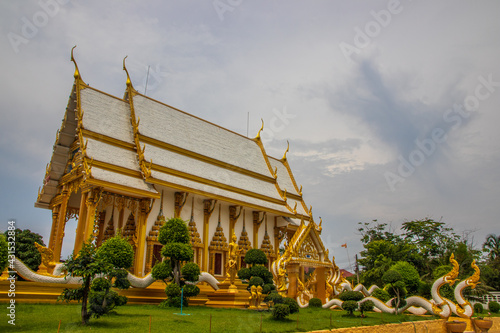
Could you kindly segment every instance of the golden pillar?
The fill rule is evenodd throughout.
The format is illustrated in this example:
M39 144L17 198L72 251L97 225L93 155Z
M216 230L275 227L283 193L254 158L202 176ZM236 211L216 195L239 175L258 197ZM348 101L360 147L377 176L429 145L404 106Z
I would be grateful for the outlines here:
M85 232L83 240L87 241L94 232L96 211L97 206L102 196L102 188L93 188L89 193L86 201L87 213L85 225Z
M146 245L146 236L147 220L152 208L152 204L150 199L142 199L139 204L139 212L137 222L137 238L138 242L134 260L134 273L138 276L143 276L144 268L144 257Z
M214 210L216 205L216 200L212 199L207 199L203 201L204 205L204 212L203 235L203 244L204 248L203 253L202 271L208 271L208 257L209 235L209 227L210 217Z
M70 193L65 185L61 194L62 201L59 207L56 219L57 219L57 226L54 243L54 248L53 252L54 256L53 258L59 262L61 253L62 244L64 236L64 231L66 220L66 214L68 202Z
M299 275L299 270L300 265L297 263L288 263L286 266L286 270L288 275L288 279L289 283L288 288L288 292L287 297L290 297L295 299L297 295L297 290Z
M80 203L79 216L77 224L76 234L75 238L74 251L75 254L78 253L81 248L84 241L84 236L85 224L87 213L87 209L86 202L88 194L88 190L87 192L82 192L81 197Z
M326 286L325 271L325 267L318 267L315 269L316 277L316 297L322 300L323 305L326 301Z
M262 219L260 219L260 211L253 211L253 247L254 249L258 249L259 248L258 237L258 232L261 225L266 215L265 211L262 216Z

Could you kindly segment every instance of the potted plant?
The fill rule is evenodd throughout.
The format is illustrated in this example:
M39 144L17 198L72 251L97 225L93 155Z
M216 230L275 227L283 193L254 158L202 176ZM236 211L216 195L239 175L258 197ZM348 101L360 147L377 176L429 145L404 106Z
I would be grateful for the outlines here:
M488 332L490 328L491 328L493 323L491 320L485 319L482 317L478 317L472 320L475 327L477 327L480 331L481 332Z
M448 332L453 333L460 333L464 332L467 326L466 322L460 321L454 320L456 321L450 321L446 323L446 326L448 330Z

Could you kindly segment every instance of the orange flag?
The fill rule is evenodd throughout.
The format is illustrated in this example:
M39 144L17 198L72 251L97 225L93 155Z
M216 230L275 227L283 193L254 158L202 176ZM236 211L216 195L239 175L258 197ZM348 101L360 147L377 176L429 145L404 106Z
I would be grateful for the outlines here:
M347 248L347 244L345 243L340 246L346 248Z

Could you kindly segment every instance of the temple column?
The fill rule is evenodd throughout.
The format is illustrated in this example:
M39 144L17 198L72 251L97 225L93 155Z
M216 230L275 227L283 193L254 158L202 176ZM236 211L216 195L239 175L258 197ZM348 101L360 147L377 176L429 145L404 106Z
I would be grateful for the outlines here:
M142 199L139 204L139 212L137 222L137 236L138 242L135 256L134 261L134 273L140 277L144 275L144 257L146 246L146 233L148 216L152 208L151 199Z
M116 197L115 202L117 208L119 213L118 221L118 225L117 230L123 231L124 211L126 202L126 198L122 197Z
M87 197L86 203L87 209L87 215L85 225L85 231L83 240L85 242L93 235L94 231L95 224L96 208L100 200L101 200L102 190L101 188L93 188L89 193Z
M264 212L261 220L260 217L260 211L253 211L253 247L254 249L258 249L259 247L258 236L258 232L261 225L265 217L266 213Z
M74 252L75 254L79 252L85 240L84 239L84 235L85 225L87 214L87 210L86 201L89 193L88 191L86 192L82 192L81 196L79 212L79 216L77 226L75 240L74 248Z
M216 200L212 199L207 199L203 201L204 205L204 212L203 235L203 244L204 248L203 253L202 271L208 271L208 257L209 235L209 227L210 217L216 205Z
M297 290L299 275L299 269L300 265L297 263L288 263L286 266L286 270L288 275L288 279L289 283L288 288L288 292L287 297L290 297L295 299L297 295Z
M322 300L323 305L326 301L326 286L325 271L325 267L318 267L315 269L316 277L316 297Z
M68 202L70 193L65 185L61 194L62 199L57 216L57 225L56 236L54 242L54 253L53 251L54 259L59 263L61 252L62 244L64 236L64 231L66 220L66 214Z

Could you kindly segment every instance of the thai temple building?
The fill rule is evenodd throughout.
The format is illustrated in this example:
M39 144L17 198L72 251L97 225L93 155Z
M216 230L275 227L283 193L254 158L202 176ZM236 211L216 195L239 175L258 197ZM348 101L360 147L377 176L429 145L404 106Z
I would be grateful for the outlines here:
M48 247L53 253L54 262L60 261L62 245L66 234L75 232L64 227L70 218L78 220L74 248L77 252L92 235L96 237L98 245L121 230L122 235L127 236L135 252L135 260L131 273L139 277L146 276L160 258L161 245L157 239L159 229L166 220L177 216L187 222L195 255L194 260L204 272L208 272L220 281L224 279L229 244L233 234L237 237L241 256L237 266L245 267L244 254L251 248L263 249L269 260L269 266L282 293L295 297L306 288L309 268L315 268L314 287L308 286L310 292L324 300L331 291L328 283L335 263L330 260L321 240L321 223L313 220L312 207L307 205L287 160L288 149L279 158L268 156L260 136L264 123L255 138L249 138L148 97L135 90L125 66L126 81L124 97L117 97L91 87L84 82L75 61L74 82L64 115L35 205L52 211L52 225Z

